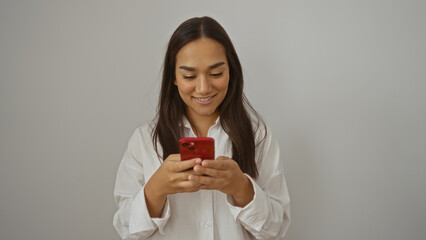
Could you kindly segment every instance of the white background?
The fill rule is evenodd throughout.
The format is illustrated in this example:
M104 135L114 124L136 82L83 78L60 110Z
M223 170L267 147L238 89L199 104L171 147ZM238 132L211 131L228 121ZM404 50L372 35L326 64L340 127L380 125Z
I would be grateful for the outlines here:
M179 24L190 17L208 15L218 20L231 36L243 65L248 98L262 115L279 141L291 198L292 222L286 240L377 240L426 240L426 2L413 0L377 0L211 1L1 1L0 7L0 239L70 240L81 239L119 239L112 225L114 211L113 190L117 168L131 134L135 128L154 117L163 58L168 39Z

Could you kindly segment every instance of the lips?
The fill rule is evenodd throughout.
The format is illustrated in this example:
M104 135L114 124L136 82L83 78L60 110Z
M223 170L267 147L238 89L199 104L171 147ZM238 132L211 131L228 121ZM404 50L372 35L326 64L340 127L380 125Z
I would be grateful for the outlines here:
M216 95L217 94L207 97L193 97L198 103L203 104L207 104L213 101L213 100Z
M197 100L202 101L207 101L213 98L213 96L205 98L196 98Z

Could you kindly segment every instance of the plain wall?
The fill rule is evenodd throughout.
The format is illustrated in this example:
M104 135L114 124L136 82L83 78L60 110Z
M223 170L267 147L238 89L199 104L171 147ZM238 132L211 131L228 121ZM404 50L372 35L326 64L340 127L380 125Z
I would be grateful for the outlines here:
M179 24L190 17L207 15L216 18L227 30L235 45L244 69L247 96L279 139L291 199L292 223L286 239L291 240L377 240L426 240L426 13L426 2L413 0L291 1L77 1L8 1L0 0L0 239L10 240L31 239L39 240L54 239L119 239L111 223L115 208L113 193L116 172L130 136L135 128L154 117L163 57L168 39Z

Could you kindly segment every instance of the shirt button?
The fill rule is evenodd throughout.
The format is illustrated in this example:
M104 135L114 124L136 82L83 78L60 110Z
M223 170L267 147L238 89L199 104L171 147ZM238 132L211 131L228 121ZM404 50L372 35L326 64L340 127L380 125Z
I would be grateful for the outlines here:
M204 225L205 229L206 228L210 227L210 224L206 223Z

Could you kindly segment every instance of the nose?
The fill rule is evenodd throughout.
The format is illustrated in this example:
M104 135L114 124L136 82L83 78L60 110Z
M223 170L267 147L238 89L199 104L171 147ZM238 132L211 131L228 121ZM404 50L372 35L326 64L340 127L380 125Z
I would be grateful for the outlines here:
M202 75L198 78L197 82L196 91L201 95L206 95L212 91L212 86L210 82L209 78L204 75Z

